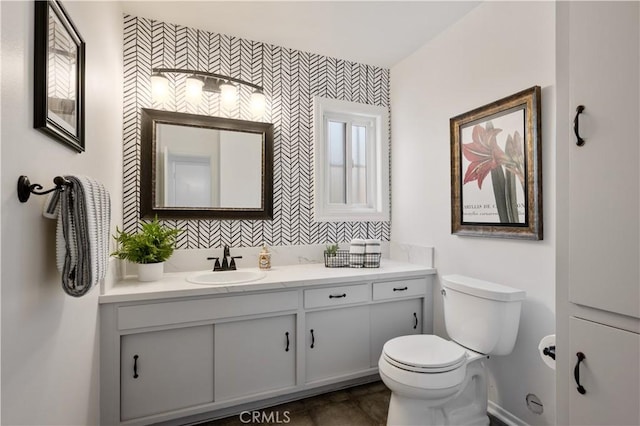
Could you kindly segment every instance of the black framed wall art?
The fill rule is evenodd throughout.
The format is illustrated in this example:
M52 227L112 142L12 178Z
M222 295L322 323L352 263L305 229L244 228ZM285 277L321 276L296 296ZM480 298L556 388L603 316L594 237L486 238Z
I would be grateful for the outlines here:
M83 40L62 4L56 0L35 0L34 75L34 127L44 132L78 152L85 151L84 124L85 45Z

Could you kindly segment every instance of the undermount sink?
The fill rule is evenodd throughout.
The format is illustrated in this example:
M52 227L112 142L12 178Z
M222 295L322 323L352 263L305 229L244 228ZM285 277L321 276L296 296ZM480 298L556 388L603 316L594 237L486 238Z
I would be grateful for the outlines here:
M187 281L191 283L203 285L223 285L245 283L255 281L265 277L265 273L258 271L247 271L232 270L228 271L209 271L197 273L186 278Z

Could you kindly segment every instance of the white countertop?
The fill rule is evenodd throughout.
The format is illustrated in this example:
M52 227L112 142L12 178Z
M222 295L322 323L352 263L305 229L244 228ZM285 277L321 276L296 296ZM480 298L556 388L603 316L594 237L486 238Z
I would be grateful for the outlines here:
M122 302L165 299L170 298L249 292L268 290L295 288L315 285L332 284L340 284L365 281L393 279L407 277L431 275L436 273L435 269L419 265L385 259L382 259L380 268L328 268L321 264L308 264L277 266L265 272L265 277L256 281L226 285L200 285L187 282L185 278L201 271L165 273L162 280L154 282L140 282L134 277L117 282L109 291L99 297L99 304ZM258 268L242 268L241 270L258 270Z

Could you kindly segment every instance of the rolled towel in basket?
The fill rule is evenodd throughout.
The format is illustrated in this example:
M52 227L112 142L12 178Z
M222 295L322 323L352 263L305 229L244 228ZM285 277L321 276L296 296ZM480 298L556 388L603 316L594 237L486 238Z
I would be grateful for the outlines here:
M378 254L381 253L381 240L379 239L366 239L365 242L365 253L374 253Z
M381 241L378 239L365 239L365 248L364 267L369 268L377 268L380 266L381 248Z
M365 246L365 239L351 239L349 254L349 266L353 268L359 268L363 267L364 260Z
M57 266L62 275L62 286L65 292L72 296L79 297L87 293L106 276L109 255L110 209L110 199L108 191L97 181L91 178L79 176L64 176L71 185L58 192L58 196L49 197L44 208L44 213L47 218L57 216L56 243Z

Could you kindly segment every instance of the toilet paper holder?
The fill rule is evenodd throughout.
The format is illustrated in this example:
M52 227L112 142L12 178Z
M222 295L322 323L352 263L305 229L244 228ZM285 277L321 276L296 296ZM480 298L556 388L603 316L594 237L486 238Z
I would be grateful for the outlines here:
M548 356L554 360L556 359L556 346L554 345L550 345L552 346L545 347L543 350L543 354L547 356Z

